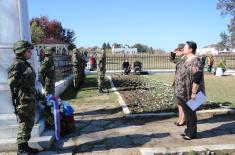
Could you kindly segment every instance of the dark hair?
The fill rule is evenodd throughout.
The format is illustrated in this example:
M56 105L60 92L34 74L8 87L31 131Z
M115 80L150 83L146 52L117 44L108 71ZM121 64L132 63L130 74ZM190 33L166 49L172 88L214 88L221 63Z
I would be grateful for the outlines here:
M196 53L197 45L195 42L191 41L187 41L186 43L189 47L190 48L192 49L192 53L195 54Z

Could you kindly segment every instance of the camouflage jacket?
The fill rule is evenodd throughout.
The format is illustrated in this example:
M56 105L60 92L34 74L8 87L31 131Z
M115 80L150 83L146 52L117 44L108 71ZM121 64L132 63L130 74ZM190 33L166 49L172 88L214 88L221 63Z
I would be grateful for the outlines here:
M73 54L72 57L72 64L74 68L82 68L82 59L81 55L77 54Z
M8 72L8 82L10 86L12 93L13 98L19 101L19 100L26 99L30 100L35 101L37 93L36 90L35 85L35 81L36 75L34 70L31 66L30 63L27 62L25 58L21 57L16 57L16 59L13 64L9 67Z
M46 82L54 82L55 80L55 67L54 62L52 57L45 57L41 64L39 68L39 79L42 84L45 85Z
M178 69L179 68L182 66L185 61L186 58L181 56L172 57L171 55L170 60L171 62L175 63L176 67L175 65L175 76L174 81L172 85L174 88L175 84L176 76L180 76L177 74L179 74Z
M97 54L97 61L96 59L97 63L97 71L101 72L105 72L106 70L106 57L105 53L99 52Z

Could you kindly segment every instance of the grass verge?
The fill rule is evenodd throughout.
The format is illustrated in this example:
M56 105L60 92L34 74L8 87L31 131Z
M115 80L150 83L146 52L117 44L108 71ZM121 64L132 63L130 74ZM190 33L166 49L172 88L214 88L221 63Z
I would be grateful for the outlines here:
M118 103L118 98L114 92L113 92L110 84L107 78L106 77L105 86L106 86L105 93L99 93L97 87L97 76L96 74L94 75L87 75L85 79L85 81L80 90L75 90L72 85L63 92L60 97L61 97L61 99L69 101L72 105L95 104L93 105L97 104L102 105L100 104L114 103Z
M208 100L216 103L220 103L227 104L231 107L235 108L235 94L234 96L235 88L235 76L226 76L218 77L211 74L206 74L204 75L205 79L206 95L208 98ZM165 74L160 73L162 74L157 74L149 75L150 77L159 81L162 81L168 84L172 84L174 78L174 74L170 73L163 73Z

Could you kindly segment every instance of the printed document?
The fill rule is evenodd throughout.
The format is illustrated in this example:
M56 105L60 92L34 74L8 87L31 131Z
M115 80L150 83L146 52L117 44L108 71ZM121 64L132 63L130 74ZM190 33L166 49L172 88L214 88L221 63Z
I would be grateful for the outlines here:
M194 111L201 105L207 101L207 98L201 91L196 94L196 98L197 99L193 100L192 99L187 102L186 104Z

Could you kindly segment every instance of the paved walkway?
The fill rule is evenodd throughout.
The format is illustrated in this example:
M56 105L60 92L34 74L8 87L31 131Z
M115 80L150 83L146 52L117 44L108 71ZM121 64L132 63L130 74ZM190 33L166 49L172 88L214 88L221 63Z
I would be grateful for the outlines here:
M175 117L169 118L160 118L156 117L146 118L127 118L123 117L123 114L119 105L112 105L104 107L100 106L93 106L90 104L85 107L75 107L76 132L66 136L59 142L55 144L52 150L39 153L39 155L62 154L97 155L141 155L140 149L162 147L167 148L174 147L209 145L235 144L235 115L207 116L200 116L198 123L198 138L190 141L183 140L180 135L184 130L185 127L177 127L173 124L176 119ZM16 153L6 153L11 155Z
M107 107L94 107L89 104L89 108L75 107L77 113L75 113L76 125L77 128L75 133L68 135L63 138L61 142L55 144L53 149L58 153L88 154L107 154L118 155L122 154L129 155L140 155L140 148L169 147L191 146L224 144L235 144L235 115L207 116L200 116L198 123L198 138L190 141L183 140L180 135L184 130L185 127L178 127L173 124L176 118L160 118L156 117L146 118L124 118L121 109L119 105L115 105ZM47 152L42 152L43 154Z

